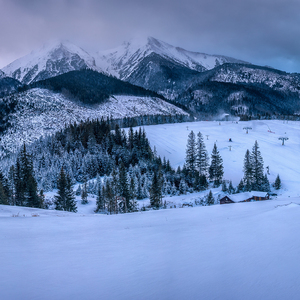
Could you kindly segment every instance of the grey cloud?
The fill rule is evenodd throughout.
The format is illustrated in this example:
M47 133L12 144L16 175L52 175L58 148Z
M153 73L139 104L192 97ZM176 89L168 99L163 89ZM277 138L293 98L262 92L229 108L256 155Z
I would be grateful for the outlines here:
M91 51L105 49L116 46L122 42L138 35L153 36L175 45L190 50L215 54L222 54L264 65L269 65L283 70L300 72L300 43L298 39L300 2L293 0L209 0L172 0L154 0L150 1L136 0L114 0L106 1L88 0L84 1L68 0L0 0L0 28L6 28L1 33L0 58L0 67L9 62L11 58L23 55L50 39L59 38L65 38Z

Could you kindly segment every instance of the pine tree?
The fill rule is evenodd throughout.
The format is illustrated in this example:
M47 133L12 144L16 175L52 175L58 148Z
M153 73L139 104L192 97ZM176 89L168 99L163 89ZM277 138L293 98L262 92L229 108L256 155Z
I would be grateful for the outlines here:
M243 179L241 179L239 185L238 184L236 192L239 193L244 191L244 183Z
M97 190L96 207L95 212L100 212L104 211L105 207L104 196L104 187L101 186L101 184L99 184Z
M74 192L73 190L70 176L66 175L66 174L63 167L62 167L59 174L58 179L57 185L58 191L58 195L55 195L54 198L55 209L58 210L68 211L73 212L77 212L77 211Z
M228 188L228 192L229 194L233 194L235 191L234 187L233 186L232 181L230 180Z
M263 159L261 155L257 141L255 141L255 143L252 149L251 159L252 163L252 176L253 174L252 189L255 190L261 190L265 181Z
M226 182L224 179L222 182L222 192L227 192L228 190L226 183Z
M85 204L84 205L88 203L87 197L88 197L87 187L87 183L85 181L81 190L81 204Z
M199 185L200 191L205 190L208 188L208 182L206 177L207 176L203 174L201 175L200 176L199 181Z
M253 179L253 175L252 158L249 150L247 149L244 159L244 165L243 170L244 174L244 178L243 178L246 191L251 191L251 188Z
M131 211L131 207L130 200L131 199L130 194L128 181L127 174L124 164L121 162L119 170L119 180L118 184L119 188L119 196L123 197L125 199L126 203L124 206L124 212Z
M276 190L279 190L281 187L281 180L279 174L278 174L275 180L274 186Z
M155 171L153 175L152 182L150 190L150 203L151 207L158 209L160 207L161 203L162 196L161 185L159 176L156 171Z
M17 161L15 169L15 178L14 178L16 193L16 205L19 205L31 207L36 207L36 208L40 207L40 203L39 198L37 192L37 184L36 180L34 176L33 167L32 157L27 152L25 144L22 147L20 152L17 158Z
M64 210L64 209L66 206L66 202L67 184L66 176L63 166L60 171L57 183L58 193L58 195L55 195L54 198L55 209L58 210Z
M268 179L267 174L265 174L263 182L261 187L261 191L268 192L270 192L270 184Z
M66 205L64 209L65 211L74 212L76 213L77 211L77 209L75 197L75 193L73 189L72 180L69 174L67 174L66 177Z
M211 164L209 168L209 174L210 180L213 180L214 182L214 186L216 187L220 185L222 180L223 174L223 161L221 157L217 148L216 144L215 142L211 157Z
M210 191L208 195L207 194L206 204L210 206L211 205L213 205L215 201L212 193L210 189Z
M179 187L179 193L182 194L186 194L188 189L188 187L185 180L183 178L180 180Z
M200 175L207 175L207 171L209 166L209 159L205 144L203 140L203 136L202 136L201 132L198 132L197 136L198 138L197 139L196 152L197 150L196 159L196 166L198 170Z
M8 203L8 198L5 192L1 181L0 182L0 204L2 204L7 205Z
M185 162L186 160L186 166L187 170L191 175L193 177L196 170L196 163L197 153L196 144L195 135L193 131L191 131L188 136L186 151L186 157Z

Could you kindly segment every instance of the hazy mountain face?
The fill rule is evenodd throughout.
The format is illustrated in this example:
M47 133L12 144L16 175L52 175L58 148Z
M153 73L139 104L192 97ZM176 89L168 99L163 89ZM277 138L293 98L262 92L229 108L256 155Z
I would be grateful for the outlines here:
M80 70L86 68L95 68L95 63L93 58L86 52L80 48L68 42L60 43L59 43L39 49L19 59L18 59L2 69L3 72L8 76L16 79L25 84L27 84L55 76L75 70Z

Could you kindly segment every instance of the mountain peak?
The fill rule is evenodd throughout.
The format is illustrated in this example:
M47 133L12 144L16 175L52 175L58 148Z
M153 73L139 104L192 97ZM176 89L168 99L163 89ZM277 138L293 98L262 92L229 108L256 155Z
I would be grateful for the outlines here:
M87 67L91 68L95 68L95 63L94 58L89 55L86 51L68 41L57 40L46 44L42 47L16 60L2 69L2 70L7 76L12 77L26 84L58 75L74 70L79 70Z
M113 75L123 80L127 80L137 67L145 58L154 53L170 61L192 70L198 71L200 72L212 69L217 66L226 63L246 63L235 59L218 55L212 55L189 51L182 48L173 46L156 38L150 36L142 39L135 39L124 43L120 46L114 49L98 52L96 58L98 67L99 67L105 72Z

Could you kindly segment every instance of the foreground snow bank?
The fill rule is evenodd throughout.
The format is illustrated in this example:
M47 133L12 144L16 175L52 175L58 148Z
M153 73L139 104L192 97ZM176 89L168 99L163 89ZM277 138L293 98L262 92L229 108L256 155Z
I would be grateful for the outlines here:
M37 210L40 217L31 217L32 210L28 210L28 217L10 217L14 212L12 207L0 206L0 260L1 264L0 281L0 299L176 299L298 299L300 291L298 282L300 266L300 242L299 238L300 214L300 197L287 199L213 206L163 210L120 215L85 215L54 212L51 217L48 211ZM26 214L27 208L22 208L21 214Z

